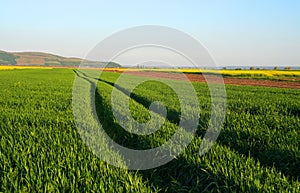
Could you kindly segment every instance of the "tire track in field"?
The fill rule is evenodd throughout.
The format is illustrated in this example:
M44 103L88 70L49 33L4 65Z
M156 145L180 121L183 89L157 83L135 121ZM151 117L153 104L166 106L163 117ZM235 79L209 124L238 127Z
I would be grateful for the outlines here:
M138 103L142 105L146 108L148 107L146 106L138 101L138 100L133 99L129 92L124 88L111 82L105 80L99 79L92 77L88 77L90 78L94 78L94 79L105 83L113 87L114 87L127 96L134 100ZM219 140L219 145L222 146L232 148L235 150L238 155L245 155L245 156L249 155L249 152L247 152L239 151L237 147L236 147L233 146L229 143L234 143L234 141L227 141L228 143L225 141ZM274 167L274 165L269 163L264 162L260 156L254 155L251 154L251 157L255 159L261 163L263 167L270 168ZM297 181L298 176L288 174L280 168L275 166L275 167L277 171L281 172L287 176L289 180L294 181L296 180ZM230 133L226 132L223 136L221 135L220 137L222 138L219 138L224 140L226 137L227 139L226 135L232 136L230 135L235 135L238 133ZM190 164L186 162L187 160L180 158L180 163ZM292 163L298 163L297 161L293 160ZM276 159L272 161L277 161ZM279 153L278 151L275 152ZM141 97L142 99L144 98L142 97Z
M133 92L131 93L125 88L119 85L112 82L110 82L100 78L91 77L89 76L85 73L77 70L77 72L73 71L77 74L78 72L80 73L87 78L91 78L95 80L103 82L117 89L127 96L132 99L136 102L140 104L150 111L151 111L160 115L163 116L159 110L155 110L155 109L150 110L149 107L153 101L141 96L134 93ZM167 110L167 115L166 119L172 123L176 124L178 125L180 121L180 117L181 113L169 108Z

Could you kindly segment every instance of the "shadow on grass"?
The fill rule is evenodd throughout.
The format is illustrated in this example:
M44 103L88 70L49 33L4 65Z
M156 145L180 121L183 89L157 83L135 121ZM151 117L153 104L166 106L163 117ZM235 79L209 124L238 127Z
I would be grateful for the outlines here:
M83 76L87 78L92 78L92 79L106 83L113 87L114 87L123 93L127 96L134 100L138 103L142 105L146 108L149 109L149 107L153 101L149 100L146 98L138 95L134 93L130 93L129 91L122 87L109 81L104 80L104 79L92 77L89 76L85 73L81 71L75 71L74 69L74 71L77 75L77 77L80 73L82 77ZM176 110L166 107L167 109L167 117L166 117L170 122L175 124L179 124L180 120L181 113L176 111ZM163 116L163 115L159 109L158 110L152 109L153 111L154 112Z
M293 180L300 180L300 159L299 154L295 156L295 152L287 150L278 149L271 147L265 144L263 146L261 136L249 136L249 133L242 131L226 130L221 132L218 139L218 143L222 145L228 146L236 151L240 154L249 155L254 158L258 160L263 166L270 167L275 167L279 171L285 175ZM257 143L254 142L257 141Z
M205 191L210 192L237 191L242 190L241 187L232 180L220 173L217 175L208 170L202 168L206 168L205 163L196 164L185 158L181 155L167 164L157 168L143 171L138 171L138 173L142 175L145 180L153 184L164 192L198 192ZM121 145L134 149L140 149L151 148L151 142L146 138L141 138L127 132L115 122L113 120L113 115L109 106L105 105L103 99L96 89L96 93L90 93L95 95L96 111L104 129L111 138ZM230 132L224 131L219 137L218 142L222 145L230 146L242 154L248 155L250 151L252 156L259 160L264 166L273 166L274 163L264 157L260 157L259 154L254 154L257 150L256 148L243 150L245 143L241 146L236 145L235 140L236 132ZM289 161L287 160L293 157L287 157L285 152L274 151L271 149L266 149L265 151L272 155L277 153L282 156L285 156L284 161ZM198 135L203 135L205 131L206 122L204 121L199 123ZM255 187L250 186L246 187L249 192L259 192ZM85 75L74 72L80 77L85 79L91 83ZM280 166L274 166L280 171ZM232 190L225 189L232 186ZM279 160L272 158L274 161L278 162ZM103 80L97 79L96 80L104 82ZM110 82L109 86L114 86ZM231 136L228 141L227 136ZM204 119L208 120L208 116ZM198 156L198 152L194 154ZM297 166L297 161L294 168ZM104 112L103 109L107 109ZM283 170L282 173L286 173ZM293 160L293 162L298 160Z
M187 160L184 156L181 155L165 165L153 169L138 171L145 181L149 182L160 189L163 192L232 192L227 188L232 187L232 191L240 191L245 188L250 192L258 192L259 190L252 186L244 187L240 187L231 179L221 174L214 174L206 168L205 162L195 164L191 160ZM98 116L101 120L102 125L104 129L114 140L120 144L133 149L142 149L151 148L151 140L146 137L133 137L134 135L129 134L120 127L117 123L113 121L113 115L111 109L104 104L100 94L96 91L96 98L97 103L96 107ZM195 156L199 156L198 152L198 147L196 151L191 154ZM192 155L190 159L194 159ZM102 111L104 107L106 110Z

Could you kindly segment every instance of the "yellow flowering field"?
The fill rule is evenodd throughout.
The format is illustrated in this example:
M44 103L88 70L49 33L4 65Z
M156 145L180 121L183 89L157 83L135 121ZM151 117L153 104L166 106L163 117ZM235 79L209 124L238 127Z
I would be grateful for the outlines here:
M22 69L52 69L51 67L47 67L35 66L0 66L0 70L7 70Z
M130 71L145 71L166 72L172 72L193 73L206 73L219 74L233 76L251 76L251 75L255 76L274 77L287 76L292 77L290 76L299 77L300 75L300 71L298 70L220 70L200 69L177 69L157 68L150 69L144 68L146 69L130 68L107 68L104 70L111 71L119 72Z
M283 76L292 77L300 77L300 70L222 70L200 69L189 69L191 68L183 69L185 68L179 69L157 68L143 68L145 69L137 68L105 68L105 72L106 71L122 72L127 71L134 71L132 72L140 71L144 71L165 72L172 72L193 73L206 73L219 74L231 76L252 76L259 77L257 76L266 77L285 77ZM0 70L26 69L45 69L62 68L66 68L64 67L54 67L34 66L0 66ZM104 70L103 68L90 68L88 69L99 70ZM65 67L68 68L70 67Z
M296 76L296 77L300 76L300 71L298 70L218 70L200 69L156 69L159 71L179 72L188 73L214 73L219 74L232 76L236 76L241 75L241 76L246 75L254 75L270 77L275 76Z

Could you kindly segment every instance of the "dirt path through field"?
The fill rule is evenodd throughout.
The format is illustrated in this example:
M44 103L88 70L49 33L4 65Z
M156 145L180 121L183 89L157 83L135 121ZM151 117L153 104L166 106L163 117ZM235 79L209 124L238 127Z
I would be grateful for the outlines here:
M285 88L289 88L300 89L300 82L298 81L294 82L270 80L260 80L241 78L229 78L225 77L224 79L223 77L225 85L226 84L237 85L244 85L259 86L272 87ZM176 73L156 72L141 72L127 71L124 73L135 75L148 77L157 78L163 78L177 80L185 80L185 78L181 75ZM206 81L203 75L197 74L185 74L188 79L193 82L206 82ZM209 75L205 77L210 79L210 80L214 80L215 79L213 75Z

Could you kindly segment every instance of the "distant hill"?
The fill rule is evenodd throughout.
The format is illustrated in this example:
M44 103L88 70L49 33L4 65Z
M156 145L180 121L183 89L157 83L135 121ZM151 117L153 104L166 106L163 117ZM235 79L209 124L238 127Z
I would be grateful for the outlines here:
M9 52L1 51L0 49L0 65L20 65L24 66L28 65L33 66L67 66L65 67L72 66L79 66L83 59L79 58L69 58L51 54L47 53L37 52ZM94 61L84 60L86 65L90 67L103 67L106 63L107 62L98 61ZM111 62L106 66L109 67L121 67L121 65L113 62Z

